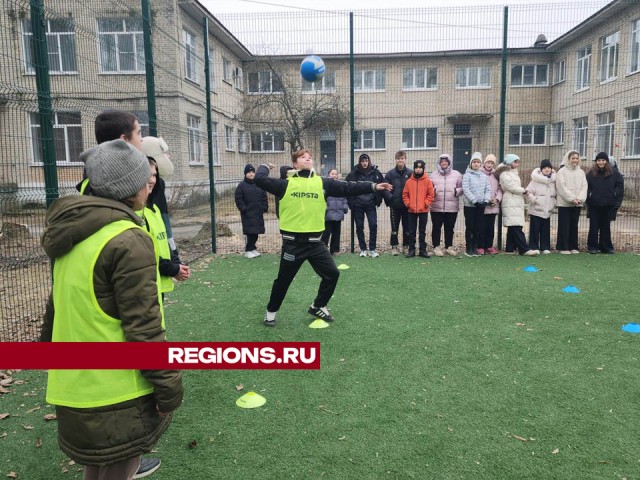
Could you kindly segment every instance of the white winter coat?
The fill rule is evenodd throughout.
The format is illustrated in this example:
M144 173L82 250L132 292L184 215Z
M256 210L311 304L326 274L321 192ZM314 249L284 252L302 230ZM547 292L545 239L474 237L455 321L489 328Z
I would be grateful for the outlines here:
M540 172L540 168L536 168L531 175L531 180L526 189L528 193L529 210L529 214L545 219L549 218L556 204L556 174L554 170L549 178Z
M525 190L521 185L521 181L517 169L511 169L510 165L500 164L496 170L495 175L499 180L500 186L503 191L502 208L503 225L507 227L512 226L525 226L525 217L524 213L525 201L524 194Z
M585 173L582 169L579 162L574 168L568 162L558 170L556 177L557 201L557 207L575 207L572 200L577 199L584 203L587 197L587 191L588 187Z

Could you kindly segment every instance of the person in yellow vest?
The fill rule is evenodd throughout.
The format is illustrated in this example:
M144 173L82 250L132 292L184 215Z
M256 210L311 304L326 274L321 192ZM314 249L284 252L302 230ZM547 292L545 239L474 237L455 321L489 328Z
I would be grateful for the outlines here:
M151 170L151 176L148 183L149 195L147 199L145 208L137 213L144 219L146 228L154 242L159 259L158 268L160 276L160 288L164 299L164 294L174 290L174 285L173 278L179 281L183 281L189 278L190 274L190 268L186 265L182 264L177 254L177 250L172 250L170 246L165 223L160 209L155 201L158 195L164 195L158 187L159 183L156 181L159 177L158 166L155 160L147 156Z
M82 154L92 191L91 195L77 195L60 198L53 203L47 214L42 244L47 255L54 260L52 295L45 316L41 340L57 342L162 342L166 340L156 258L152 240L135 211L143 208L148 195L148 183L151 172L146 155L121 139L102 143ZM56 407L59 446L63 452L84 468L84 480L134 478L143 454L151 451L170 423L173 413L182 403L183 389L180 372L176 370L49 370L46 400Z
M283 242L278 276L274 282L264 318L264 326L275 326L277 312L280 308L290 285L303 263L308 260L313 269L322 279L315 299L308 310L312 316L330 322L335 320L327 308L327 304L333 294L339 278L339 272L329 251L321 241L324 230L326 203L325 196L340 197L354 196L393 189L389 183L355 182L346 182L327 177L320 177L313 169L313 160L309 150L302 149L295 152L292 156L293 169L288 171L286 179L269 178L269 171L275 168L273 164L263 164L257 170L255 180L257 186L280 198L279 211L279 224Z

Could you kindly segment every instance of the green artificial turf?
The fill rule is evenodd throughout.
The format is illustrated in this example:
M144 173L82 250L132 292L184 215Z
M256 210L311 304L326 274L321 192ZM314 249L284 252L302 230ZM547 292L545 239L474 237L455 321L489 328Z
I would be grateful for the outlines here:
M315 295L320 280L306 264L290 288L274 328L263 327L262 319L279 258L270 254L251 260L239 256L211 257L200 263L189 282L179 285L168 298L166 312L170 341L321 341L320 371L185 371L185 402L156 448L164 464L153 479L269 478L325 479L636 479L640 468L640 441L638 435L639 336L621 331L623 324L639 321L640 301L636 291L640 256L628 254L560 256L410 259L386 256L374 259L342 254L335 260L346 265L330 307L337 321L325 329L308 329L311 318L305 313ZM55 444L55 422L45 422L41 417L52 409L44 404L44 373L23 371L15 376L26 381L0 398L0 411L18 415L0 421L0 477L14 470L24 479L81 478L76 465L69 466ZM234 401L248 391L258 392L268 400L264 406L250 410L237 408ZM582 289L579 295L561 291L570 284ZM529 274L521 268L534 264L540 271Z

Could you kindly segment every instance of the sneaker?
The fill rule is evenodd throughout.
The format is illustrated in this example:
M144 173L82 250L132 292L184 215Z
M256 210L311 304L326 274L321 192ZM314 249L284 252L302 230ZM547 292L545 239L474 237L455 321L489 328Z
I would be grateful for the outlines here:
M139 467L136 473L131 477L134 479L138 479L146 477L152 474L159 469L161 464L161 460L157 458L148 458L142 457Z
M563 250L559 251L559 254L566 255L570 255L571 253L571 251L567 250Z
M493 255L498 254L498 250L493 247L489 247L491 248L486 249L486 253Z
M508 255L516 255L517 252L515 251L504 251L503 254Z
M571 250L570 253L573 254L578 254L580 253L579 250Z
M367 250L363 250L361 251L359 256L362 257L366 257L368 256L368 252Z
M479 255L484 255L485 253L485 249L479 248L477 248L476 251Z
M254 252L252 251L246 251L244 254L245 257L248 258L255 258L256 256Z
M312 304L308 310L308 313L314 316L319 319L321 319L327 322L333 322L335 317L332 317L328 310L326 306L318 308L313 305Z
M257 257L261 255L257 250L253 250L254 257Z
M550 250L544 250L543 249L542 254L547 255L551 253Z
M394 256L398 256L400 253L397 246L392 246L391 249L391 255Z
M434 255L438 257L442 257L446 254L445 253L442 247L439 246L434 248Z
M369 256L373 258L375 258L379 257L379 253L375 250L370 250L369 252Z
M600 252L597 250L593 249L589 249L588 252L590 254L597 254Z
M429 258L433 255L431 253L425 250L420 250L419 252L419 256L423 258Z
M457 252L455 248L452 246L449 247L445 249L446 253L451 256L457 256Z
M528 250L522 255L527 256L536 256L540 254L540 251L538 250Z
M468 249L467 249L464 254L465 256L470 257L474 257L476 256L473 251L474 250Z
M276 326L276 313L278 312L272 312L266 311L265 313L263 322L265 326L272 327Z

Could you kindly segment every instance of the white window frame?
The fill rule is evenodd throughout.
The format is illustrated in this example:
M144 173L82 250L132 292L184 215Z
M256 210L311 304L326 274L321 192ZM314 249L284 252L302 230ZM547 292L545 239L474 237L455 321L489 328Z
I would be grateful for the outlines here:
M578 92L584 91L588 89L590 85L590 70L592 48L590 44L576 51L576 78L575 91Z
M212 153L212 161L214 166L221 166L220 156L218 149L218 138L217 134L218 128L218 122L211 122L212 141L211 145Z
M71 19L46 19L46 34L45 32L49 61L49 74L62 75L77 74L77 47L76 43L75 22ZM35 69L32 62L33 58L33 52L32 48L33 34L31 30L31 21L28 17L19 22L21 26L23 59L24 73L30 75L35 74ZM68 26L71 29L67 31L52 31L52 22L59 22L56 24ZM59 67L58 69L52 68L52 57L56 59L56 63ZM65 69L65 59L69 60L72 65L68 65ZM55 51L48 51L53 48ZM72 51L68 50L72 47Z
M517 88L528 87L546 87L549 83L549 71L548 64L524 64L520 65L513 65L511 68L511 87ZM519 72L520 83L514 83L514 72ZM532 83L525 83L525 81L530 78ZM541 77L544 77L544 82L541 81Z
M596 115L596 121L595 148L596 151L604 151L609 155L613 155L615 122L615 111L608 111Z
M631 74L636 73L640 71L640 18L631 22L630 30L629 53L628 73Z
M284 152L284 133L280 131L262 131L260 132L255 132L251 133L251 152L262 153L280 153ZM278 148L280 143L282 144L282 149ZM259 149L254 148L258 143Z
M187 128L188 150L189 165L204 165L204 160L202 144L203 134L200 128L201 124L201 118L195 115L187 114Z
M426 150L437 149L437 133L438 129L435 127L426 127L422 128L402 128L401 147L404 150Z
M414 67L412 68L407 68L403 69L403 91L434 91L438 89L437 67Z
M141 17L130 17L128 18L101 18L96 20L96 25L98 48L98 61L101 74L144 74L146 70L145 63L144 46L144 42ZM123 55L133 55L134 70L126 70L121 67L121 51L120 46L125 36L131 37L131 43L134 51ZM116 66L115 70L106 70L103 61L103 48L106 48L106 39L110 37L114 39L115 58ZM100 21L122 21L122 31L100 31ZM140 22L140 30L130 30L128 21L137 20Z
M574 118L574 128L573 149L577 151L583 159L586 158L587 151L588 129L588 117Z
M278 94L282 94L284 91L284 87L280 79L270 70L264 70L262 71L257 71L248 73L247 91L249 95Z
M232 84L233 78L233 70L234 70L232 62L227 58L223 56L222 58L223 68L223 81L227 83Z
M564 145L564 122L557 122L550 125L550 145Z
M487 66L460 66L456 68L456 82L455 89L487 89L491 88L491 67Z
M70 111L68 112L60 111L53 113L54 117L53 120L55 152L57 154L59 145L57 142L56 130L61 131L64 141L65 160L60 160L56 159L56 166L75 165L84 165L79 159L80 154L83 150L83 135L81 119L81 111ZM41 147L40 142L42 137L41 134L36 135L34 130L41 131L40 121L38 112L28 112L27 117L31 151L31 160L30 164L34 166L42 166L44 164L41 158ZM70 128L75 128L79 129L80 139L80 145L75 148L78 160L74 162L71 158L73 154L70 142ZM75 114L80 116L80 120L78 124L64 123L59 123L59 114Z
M213 40L211 38L209 41L209 75L210 91L215 93L216 89L216 84L215 63L215 53L216 51L212 44Z
M247 139L247 133L243 130L238 129L238 133L237 137L238 139L238 152L241 153L248 153L249 151Z
M366 129L364 130L356 130L355 150L377 151L386 150L386 133L385 129Z
M184 65L185 78L197 84L198 84L198 74L196 50L196 36L191 32L185 28L183 28Z
M225 146L226 151L231 151L231 152L235 151L235 146L234 127L226 125L225 126L225 142L226 148Z
M566 81L566 58L561 58L563 59L558 60L553 63L552 70L552 86L562 82Z
M600 84L614 81L617 77L618 66L619 58L619 49L620 31L616 31L616 32L600 38Z
M546 125L542 124L529 124L527 125L511 125L509 128L508 142L510 146L546 146L547 140ZM514 134L515 129L517 129L518 142L516 143L512 142L512 137ZM542 142L535 143L536 141L536 136L540 134L541 131L543 136Z
M386 88L386 70L382 69L363 69L354 71L354 90L358 93L384 92Z
M321 79L315 82L308 82L302 78L302 85L301 89L303 94L326 93L335 93L336 89L336 71L327 71Z
M241 91L244 91L243 71L244 70L240 67L235 66L233 73L234 84L235 88Z
M640 158L640 105L638 106L630 107L626 109L626 134L625 157L631 157Z

